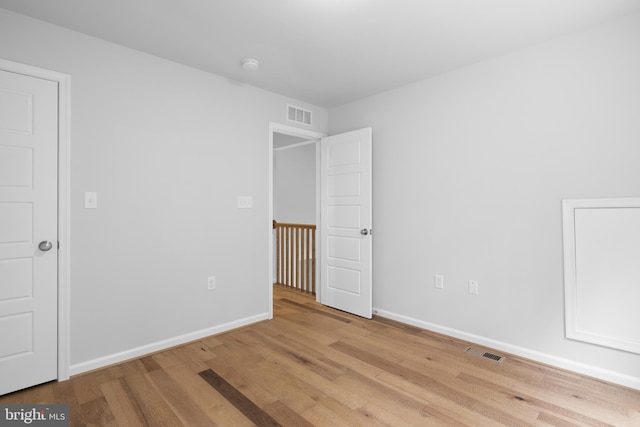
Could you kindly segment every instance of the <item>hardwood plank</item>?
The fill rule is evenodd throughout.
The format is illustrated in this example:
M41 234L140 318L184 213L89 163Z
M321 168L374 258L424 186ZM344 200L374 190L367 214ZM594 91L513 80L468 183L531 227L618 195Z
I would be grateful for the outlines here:
M302 415L305 418L315 426L347 427L360 426L366 425L364 421L360 416L355 424L349 412L349 408L345 407L331 397L326 397L311 408L305 411Z
M271 360L266 360L257 365L245 367L246 373L259 385L269 390L274 395L278 397L281 403L300 413L314 405L324 394L322 391L300 378L296 378L291 375L283 374L279 368L278 363Z
M146 371L146 372L150 372L157 369L161 369L161 367L155 360L152 356L148 356L146 357L142 357L140 360Z
M83 404L81 406L86 424L87 427L101 426L110 427L117 427L117 423L105 398L103 397Z
M301 416L298 412L293 410L280 401L275 401L265 407L265 411L269 413L276 420L283 426L308 427L314 427L311 423Z
M300 323L296 313L292 316L286 315L273 319L276 321L268 322L273 324L260 327L255 330L267 330L271 329L280 330L289 335L294 334L312 339L319 345L326 346L336 341L336 338L332 336L330 332L320 331L314 327L310 327L308 322L306 323Z
M579 427L580 425L564 419L557 416L553 415L543 412L541 412L537 419L542 422L548 425L556 427Z
M219 360L222 358L217 358L207 362L211 369L217 373L258 406L262 408L278 400L278 397L273 394L271 389L263 387L260 384L253 381L253 377L249 374L250 371L246 369L248 365L229 364L226 360Z
M388 410L384 407L368 403L357 410L373 424L391 427L411 427L417 425L405 421L401 418Z
M128 385L122 378L100 384L100 387L112 413L117 423L121 425L140 426L146 426L150 425L146 421L141 408Z
M278 300L280 304L285 304L292 305L303 310L302 311L315 314L322 316L328 317L332 319L337 320L343 323L351 323L352 319L341 315L316 308L311 304L307 301L303 303L297 302L292 300L288 298L282 298Z
M134 397L140 406L142 413L147 424L155 427L174 426L178 426L182 425L180 420L147 378L146 375L135 375L125 378L125 380Z
M76 398L78 403L81 404L103 397L100 385L96 379L96 372L90 372L73 377L72 383Z
M201 370L201 364L196 362L174 366L167 372L171 377L188 395L191 400L212 420L220 426L250 427L254 424L248 419L223 396L219 393L198 375Z
M272 426L277 427L282 425L250 400L234 387L212 370L209 369L198 374L211 385L231 403L243 413L249 419L259 426Z
M69 404L69 427L80 427L86 425L80 404L78 403L72 381L64 381L62 382L55 382L51 383L51 390L54 397L52 401L46 402L49 403Z
M169 405L173 411L183 424L189 426L194 425L206 427L215 427L217 424L206 415L183 388L175 381L171 377L166 370L156 370L146 375L154 385L160 394Z

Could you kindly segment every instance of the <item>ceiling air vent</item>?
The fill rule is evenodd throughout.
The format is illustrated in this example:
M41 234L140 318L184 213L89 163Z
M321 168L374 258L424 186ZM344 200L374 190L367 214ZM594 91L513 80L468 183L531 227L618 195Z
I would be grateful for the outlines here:
M497 362L502 362L505 358L505 357L487 352L483 350L471 347L467 347L464 352L466 352L473 355L485 358L496 361Z
M287 120L311 126L312 122L312 112L292 105L287 105Z

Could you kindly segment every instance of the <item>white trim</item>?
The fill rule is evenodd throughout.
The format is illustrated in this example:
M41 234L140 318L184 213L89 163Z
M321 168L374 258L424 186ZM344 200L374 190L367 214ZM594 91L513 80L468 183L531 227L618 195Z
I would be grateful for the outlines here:
M320 132L279 123L269 121L270 136L272 137L273 132L287 135L305 139L314 140L320 139L327 136L327 134Z
M321 204L321 143L322 139L316 140L316 181L315 179L316 186L316 199L315 204L316 210L315 215L316 225L321 224L321 211L322 213ZM322 272L318 262L317 265L315 278L316 284L316 302L321 303L322 292L321 287L321 276ZM322 252L322 243L321 234L318 227L316 227L317 231L316 242L316 259Z
M308 140L310 141L306 141L292 144L281 147L275 148L273 148L273 151L278 151L290 149L308 145L311 144L315 144L318 142L315 140Z
M71 375L75 375L119 363L173 347L202 339L203 338L222 333L268 319L267 312L257 315L237 320L213 327L189 333L120 352L80 363L71 366L70 371Z
M376 315L445 335L463 340L494 349L503 351L541 363L603 380L634 389L640 390L640 378L586 364L555 356L533 350L450 328L391 312L376 308L372 311Z
M10 72L26 75L56 82L58 83L58 220L58 238L60 245L58 253L58 372L57 379L60 381L69 379L70 349L69 331L70 327L69 309L70 295L70 209L69 205L70 183L70 131L71 127L70 114L70 75L28 65L6 60L0 58L0 69Z
M267 220L268 228L268 273L267 277L268 289L268 318L273 319L273 279L274 275L273 264L273 230L272 226L273 214L273 134L278 133L297 137L312 140L319 140L327 135L324 133L300 128L269 121L268 149L268 216ZM317 222L320 219L316 218Z

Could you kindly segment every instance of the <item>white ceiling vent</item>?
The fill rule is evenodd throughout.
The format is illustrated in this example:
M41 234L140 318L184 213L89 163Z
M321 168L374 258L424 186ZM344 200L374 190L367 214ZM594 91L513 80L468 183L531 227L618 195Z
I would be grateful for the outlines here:
M312 122L312 112L292 105L287 105L287 120L311 126Z

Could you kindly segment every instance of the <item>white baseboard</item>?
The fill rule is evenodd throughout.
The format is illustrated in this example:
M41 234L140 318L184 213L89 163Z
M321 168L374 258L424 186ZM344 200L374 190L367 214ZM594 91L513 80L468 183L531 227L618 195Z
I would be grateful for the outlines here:
M457 330L380 309L374 308L373 310L374 314L400 322L427 330L467 341L493 349L500 350L538 362L592 377L634 389L640 390L640 378L604 369L536 351Z
M70 375L75 375L142 356L196 340L224 332L268 319L268 313L264 313L258 315L238 320L213 327L197 331L167 339L117 353L72 365L69 370Z

